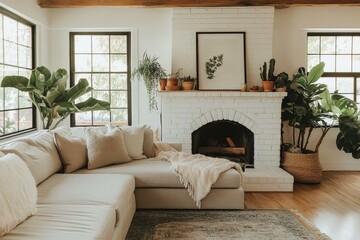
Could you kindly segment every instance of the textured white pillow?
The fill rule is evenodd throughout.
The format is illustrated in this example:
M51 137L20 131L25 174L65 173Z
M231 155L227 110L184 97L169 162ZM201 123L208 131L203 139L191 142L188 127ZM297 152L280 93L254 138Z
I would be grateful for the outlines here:
M128 162L132 160L129 155L125 146L123 134L121 130L116 128L104 134L100 131L96 129L85 129L88 158L88 169L93 169L115 164L123 163Z
M141 125L143 126L128 126L120 127L124 135L124 139L126 148L130 156L133 160L137 160L147 158L143 154L144 133L145 129L145 125ZM109 126L109 130L116 128L111 122L108 126Z
M0 158L0 237L9 232L28 217L36 213L37 191L35 180L25 163L15 154L8 154Z

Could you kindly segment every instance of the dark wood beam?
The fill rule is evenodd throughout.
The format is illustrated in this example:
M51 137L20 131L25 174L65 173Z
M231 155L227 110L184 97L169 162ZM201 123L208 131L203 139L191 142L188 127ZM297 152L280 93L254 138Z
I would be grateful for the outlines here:
M360 5L360 0L336 0L338 1L330 0L37 0L40 7L47 8L56 8L79 7L102 6L110 6L155 7L215 7L238 6L273 6L281 8L291 6L332 5Z

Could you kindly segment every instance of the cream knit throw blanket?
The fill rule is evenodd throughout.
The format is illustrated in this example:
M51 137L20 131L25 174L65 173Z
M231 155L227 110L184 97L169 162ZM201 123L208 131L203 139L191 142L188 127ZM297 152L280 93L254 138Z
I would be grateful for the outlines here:
M162 151L157 157L158 159L167 161L171 162L171 166L170 170L175 173L179 177L181 182L189 192L190 196L195 202L197 207L201 209L201 200L204 199L211 190L211 186L216 182L220 174L234 167L241 175L242 170L239 164L230 161L226 159L209 157L199 154L192 155L184 152Z

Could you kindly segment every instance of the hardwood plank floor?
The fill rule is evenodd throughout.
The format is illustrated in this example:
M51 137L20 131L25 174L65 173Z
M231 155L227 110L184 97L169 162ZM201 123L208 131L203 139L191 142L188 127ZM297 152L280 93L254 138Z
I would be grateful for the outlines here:
M245 195L245 209L293 209L298 210L304 216L316 225L321 231L325 233L334 240L356 240L360 239L360 172L323 172L323 181L319 184L294 184L294 193L255 193L247 192Z

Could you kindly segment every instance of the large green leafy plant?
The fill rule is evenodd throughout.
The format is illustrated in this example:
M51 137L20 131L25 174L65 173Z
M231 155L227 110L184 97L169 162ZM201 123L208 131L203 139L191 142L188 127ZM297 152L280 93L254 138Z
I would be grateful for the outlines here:
M99 110L109 110L110 106L109 102L101 101L91 97L85 101L76 103L75 100L88 92L93 91L86 79L80 79L77 84L69 89L66 89L68 79L68 75L66 69L59 69L52 74L47 67L41 66L33 70L32 71L30 78L22 76L7 76L2 79L1 87L12 87L24 92L28 92L31 100L39 111L44 130L56 128L61 121L62 121L72 113Z
M132 74L132 78L143 79L145 84L149 100L149 109L150 111L157 110L158 108L156 98L156 93L158 85L158 80L162 78L166 77L166 74L164 69L163 69L158 61L158 57L153 56L149 55L145 52L144 52L142 60L139 61L138 68L135 69Z
M330 95L326 85L317 82L324 72L324 68L325 64L322 62L310 70L309 74L306 74L304 68L300 68L298 72L294 77L288 90L288 95L283 102L283 111L282 120L287 122L292 129L291 144L287 144L286 150L295 151L303 153L312 152L318 152L321 144L327 133L338 122L340 131L337 138L337 147L347 152L351 152L355 158L360 158L360 124L358 120L359 113L355 102L337 93ZM321 134L317 141L314 151L308 150L308 143L314 129L321 129Z

